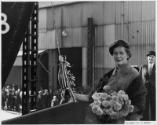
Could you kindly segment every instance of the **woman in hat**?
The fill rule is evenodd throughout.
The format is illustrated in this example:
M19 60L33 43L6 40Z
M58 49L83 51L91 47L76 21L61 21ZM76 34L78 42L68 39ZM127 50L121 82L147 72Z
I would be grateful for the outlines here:
M141 72L144 84L145 84L147 90L146 103L143 120L144 120L147 121L145 120L155 121L156 117L156 104L155 102L156 98L155 94L156 92L155 77L155 51L149 51L147 55L147 65L145 65L141 68Z
M131 101L134 106L134 111L128 115L126 119L129 120L140 120L140 119L145 108L145 100L146 90L144 84L143 84L141 76L137 70L131 66L128 62L131 57L130 47L129 46L126 42L122 40L117 40L119 41L115 41L109 48L109 51L115 62L115 67L101 78L99 82L97 87L93 90L92 90L90 94L88 95L75 94L76 99L79 100L83 101L87 101L91 103L93 101L91 97L92 96L94 92L100 92L113 90L115 91L124 90L128 95L131 100ZM91 121L94 123L101 123L101 121L97 121L94 117L92 117L89 121ZM95 119L93 122L91 119Z

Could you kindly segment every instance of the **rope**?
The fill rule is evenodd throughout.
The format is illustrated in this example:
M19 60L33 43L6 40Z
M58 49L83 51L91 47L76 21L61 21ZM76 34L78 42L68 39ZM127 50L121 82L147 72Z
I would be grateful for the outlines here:
M47 73L51 73L50 72L45 66L38 58L37 60L38 62Z
M61 55L60 51L59 40L58 39L58 35L56 31L56 37L57 47L59 55L60 56Z

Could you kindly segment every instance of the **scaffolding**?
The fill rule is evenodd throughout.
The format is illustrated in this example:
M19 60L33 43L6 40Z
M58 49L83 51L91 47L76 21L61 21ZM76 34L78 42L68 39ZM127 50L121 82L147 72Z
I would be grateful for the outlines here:
M22 113L23 115L36 110L36 98L37 94L36 90L37 76L37 64L38 46L38 3L35 2L34 5L34 9L31 17L30 18L30 19L27 32L26 31L26 36L23 43L23 52L22 65L23 63L22 70L22 74L23 72L22 79Z

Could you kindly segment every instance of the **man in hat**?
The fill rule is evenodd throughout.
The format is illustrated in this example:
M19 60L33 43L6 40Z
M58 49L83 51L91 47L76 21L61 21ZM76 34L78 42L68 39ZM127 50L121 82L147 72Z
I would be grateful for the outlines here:
M147 55L147 65L145 65L141 68L141 72L143 80L143 82L144 82L147 89L146 104L145 108L146 107L143 117L143 120L155 121L156 117L156 91L155 76L155 51L149 51Z

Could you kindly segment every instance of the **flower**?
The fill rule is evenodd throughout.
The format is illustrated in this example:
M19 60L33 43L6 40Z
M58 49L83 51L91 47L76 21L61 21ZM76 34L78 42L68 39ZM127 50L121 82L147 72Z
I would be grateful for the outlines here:
M102 106L105 108L110 108L111 106L110 102L105 100L105 101L102 102Z
M125 95L125 92L123 90L119 90L118 93L119 94L121 95Z
M99 107L101 106L95 105L92 107L92 110L95 114L100 115L104 114L103 113L103 110Z
M105 100L110 96L106 93L102 93L101 96L101 100Z
M101 93L94 93L92 96L93 99L96 100L100 100L101 96Z
M124 105L125 102L122 96L118 96L117 99L118 97L118 102L123 105Z
M122 106L123 105L118 102L114 101L113 102L113 108L116 112L117 111L121 110Z
M128 107L129 111L129 112L133 112L134 108L135 107L131 105Z
M101 101L99 100L95 100L94 102L90 104L91 107L95 105L101 106L99 105L101 105Z
M117 119L126 117L130 112L133 112L134 108L134 107L135 106L131 105L131 101L126 93L122 90L121 90L117 92L113 91L109 93L97 93L97 92L93 94L92 99L93 97L94 102L90 104L90 106L92 110L93 113L99 116L101 116L106 115L110 117L110 119Z
M117 95L117 92L113 91L111 94L113 97Z

